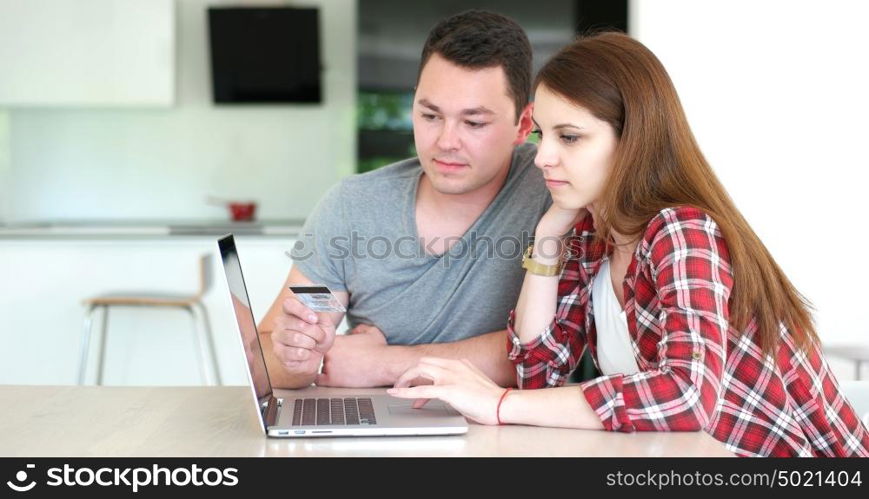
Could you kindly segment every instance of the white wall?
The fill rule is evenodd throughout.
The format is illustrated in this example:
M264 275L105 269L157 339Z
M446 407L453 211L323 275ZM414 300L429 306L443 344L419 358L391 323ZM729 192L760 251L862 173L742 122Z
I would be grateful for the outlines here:
M8 114L0 109L0 223L7 218L9 207L10 177L9 150Z
M356 0L312 0L295 2L254 0L177 0L176 106L171 109L44 109L8 110L11 164L6 192L8 200L5 220L15 222L51 219L178 219L226 217L225 210L205 204L206 194L237 198L257 198L260 202L259 218L303 218L329 185L355 170L355 68ZM251 106L217 107L212 104L205 10L209 4L245 4L284 4L320 7L324 100L322 105Z
M789 277L817 308L816 318L822 340L828 343L869 343L869 326L862 317L869 279L869 265L864 264L862 251L869 243L867 228L866 182L869 177L869 155L865 147L869 126L869 66L866 61L869 33L865 25L869 15L869 3L844 0L818 2L786 0L751 1L633 0L630 15L631 33L647 45L662 60L674 81L700 145L737 204Z

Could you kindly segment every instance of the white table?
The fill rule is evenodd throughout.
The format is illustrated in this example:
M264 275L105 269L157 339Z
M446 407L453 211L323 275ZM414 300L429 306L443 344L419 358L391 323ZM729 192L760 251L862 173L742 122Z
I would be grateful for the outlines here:
M472 424L468 433L460 436L281 439L266 438L263 434L247 387L108 387L78 386L6 386L0 388L0 456L87 456L212 457L243 456L344 456L348 457L391 456L641 456L651 457L733 456L722 444L703 432L681 433L624 433L521 426L487 426ZM330 395L353 395L362 391L352 389L326 389ZM287 396L289 391L277 390L276 397Z

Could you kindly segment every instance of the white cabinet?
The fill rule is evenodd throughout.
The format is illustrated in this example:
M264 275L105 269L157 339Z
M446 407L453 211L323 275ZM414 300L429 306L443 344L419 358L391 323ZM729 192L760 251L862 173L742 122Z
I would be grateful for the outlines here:
M146 106L168 107L174 103L175 7L173 0L0 0L0 107L46 106L106 106L113 107Z
M213 285L203 301L209 310L223 384L246 384L245 369L237 342L237 332L214 237L168 237L164 238L76 239L0 239L0 384L75 384L77 379L80 338L85 310L81 302L84 298L115 290L163 291L193 294L198 286L198 256L204 252L214 252ZM199 385L200 381L189 316L181 311L155 309L111 308L104 383L114 385ZM284 252L295 244L292 237L242 237L236 239L253 310L259 322L281 287L292 264Z

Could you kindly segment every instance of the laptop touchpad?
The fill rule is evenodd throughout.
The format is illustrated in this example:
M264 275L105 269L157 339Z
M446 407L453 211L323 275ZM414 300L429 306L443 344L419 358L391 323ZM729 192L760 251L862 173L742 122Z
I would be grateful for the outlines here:
M440 401L431 401L421 408L416 409L411 406L412 402L408 401L407 403L388 404L388 409L391 415L411 415L415 416L426 415L438 416L449 415L454 415L458 413Z

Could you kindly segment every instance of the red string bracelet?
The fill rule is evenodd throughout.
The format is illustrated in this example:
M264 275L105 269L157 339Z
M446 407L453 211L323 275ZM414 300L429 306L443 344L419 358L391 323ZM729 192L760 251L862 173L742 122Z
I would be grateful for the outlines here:
M501 405L503 401L507 395L513 388L507 388L503 393L500 398L498 402L496 410L496 414L497 424L499 425L503 425L503 424L500 418L500 411Z

